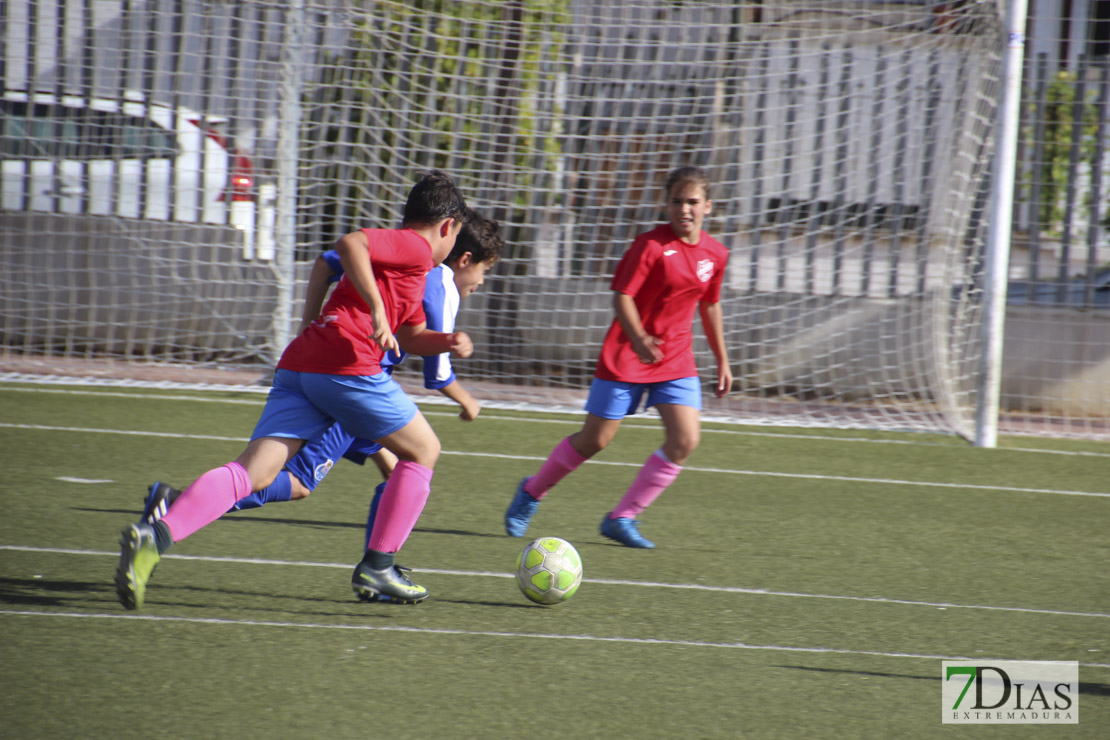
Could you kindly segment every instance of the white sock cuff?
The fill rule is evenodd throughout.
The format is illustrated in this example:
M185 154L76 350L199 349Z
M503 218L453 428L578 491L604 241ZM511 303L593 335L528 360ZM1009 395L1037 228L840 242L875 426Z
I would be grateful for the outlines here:
M653 453L670 465L675 465L677 468L682 466L678 466L669 459L661 447Z

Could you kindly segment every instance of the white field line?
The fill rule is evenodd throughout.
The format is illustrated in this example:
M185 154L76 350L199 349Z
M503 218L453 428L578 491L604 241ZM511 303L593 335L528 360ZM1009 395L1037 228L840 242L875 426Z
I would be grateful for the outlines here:
M1096 492L1035 488L996 486L979 484L908 480L763 471L685 466L684 472L692 472L827 481L834 481L885 485L1023 493L1061 495L1103 498L1110 498L1110 492ZM155 432L139 430L121 430L22 424L0 423L0 428L11 428L42 431L107 434L131 436L220 441L238 441L245 444L248 440L242 437L231 437L212 435L183 434L175 432ZM546 458L536 456L443 450L441 454L445 455L541 462ZM629 467L642 467L642 461L630 462L590 460L588 465L597 465Z
M942 610L950 609L1007 612L1101 619L1110 619L1110 613L1082 612L1038 608L922 601L914 600L798 592L739 587L608 579L586 578L582 582L610 586L699 591L773 597L829 600L924 607ZM165 554L162 559L287 567L311 567L350 570L351 564L304 561L290 561L241 557L177 555ZM0 551L9 551L103 557L119 557L119 552L6 545L0 545ZM450 576L512 579L513 573L420 568L419 573Z
M264 406L267 388L232 388L232 390L259 394L259 398L241 399L210 397L203 395L176 395L48 388L4 387L0 377L0 392L46 393L130 399L214 403L234 405ZM929 434L912 439L894 439L859 436L837 436L814 434L801 434L777 431L755 431L740 429L723 429L703 425L702 435L727 435L850 443L907 445L941 447L950 446L927 441ZM568 418L517 416L498 416L487 411L480 418L493 420L580 426L583 412L543 411L544 414L563 415ZM1023 447L993 449L992 454L1028 453L1086 457L1110 457L1110 452L1105 453L1081 450L1059 450ZM658 424L653 414L643 413L631 417L622 425L626 428L656 429ZM448 399L421 396L413 399L421 406L430 405L435 406L452 405ZM422 409L425 416L440 417L457 417L457 413ZM485 409L501 408L495 401L484 404ZM214 389L197 388L198 394ZM725 423L708 419L705 424Z
M738 642L717 642L644 638L613 637L590 635L567 635L547 633L493 631L411 627L398 625L338 624L306 623L188 617L174 617L134 614L121 614L0 610L0 615L57 618L123 620L171 623L181 623L318 630L370 632L399 632L417 634L474 637L512 638L616 643L620 644L673 646L820 654L855 655L873 657L933 660L975 660L992 662L1019 658L994 658L955 656L815 647L760 645ZM1079 662L1080 666L1094 668L1110 668L1110 663Z

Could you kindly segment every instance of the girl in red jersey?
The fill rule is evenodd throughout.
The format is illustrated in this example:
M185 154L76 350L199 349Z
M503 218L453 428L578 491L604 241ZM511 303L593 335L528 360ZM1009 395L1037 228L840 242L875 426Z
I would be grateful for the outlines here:
M699 313L710 348L717 360L716 397L723 397L731 388L732 376L724 341L720 291L728 256L727 248L701 230L712 208L707 175L697 167L683 167L671 173L665 184L669 222L638 236L620 261L612 281L616 317L605 337L586 405L587 417L582 429L559 442L536 474L522 480L504 517L507 534L522 537L541 500L555 484L610 444L626 415L635 413L646 393L645 407L655 407L664 424L665 444L648 458L626 493L601 522L600 534L632 548L651 548L655 545L639 533L637 517L673 482L700 441L701 392L692 345L692 323L695 310Z

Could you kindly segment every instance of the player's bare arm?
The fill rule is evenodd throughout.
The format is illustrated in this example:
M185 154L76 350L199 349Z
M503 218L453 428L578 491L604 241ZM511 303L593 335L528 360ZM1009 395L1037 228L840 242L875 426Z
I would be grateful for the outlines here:
M715 390L715 396L719 398L724 397L731 389L733 378L725 344L723 326L723 315L719 302L710 303L704 302L699 302L699 312L709 347L717 359L718 369L717 384Z
M341 264L348 279L370 309L373 331L371 338L384 350L388 351L397 349L397 342L389 326L384 304L376 284L369 254L369 242L364 232L358 231L346 235L337 241L336 250L340 257Z
M306 327L314 321L319 314L329 290L334 273L326 260L322 257L316 257L307 287L303 310L302 320L299 331L303 331Z
M643 327L641 318L632 296L617 291L614 295L614 310L623 330L630 340L634 350L642 363L649 364L657 362L663 358L663 353L661 349L662 341L655 337L647 334Z
M398 328L397 339L401 349L410 354L425 356L431 356L449 352L460 358L468 358L473 352L473 344L469 336L463 332L454 332L448 333L429 330L425 323L412 326L402 326Z
M448 385L438 390L440 393L457 403L461 408L459 418L465 421L472 421L477 418L481 409L481 403L476 399L455 379Z

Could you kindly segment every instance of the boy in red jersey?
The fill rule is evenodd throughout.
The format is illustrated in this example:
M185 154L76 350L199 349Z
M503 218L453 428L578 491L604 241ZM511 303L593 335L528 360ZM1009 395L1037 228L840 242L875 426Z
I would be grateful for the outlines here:
M399 458L379 504L374 535L362 561L356 566L352 583L361 595L411 604L427 598L427 589L411 582L394 563L394 556L408 538L424 507L441 444L415 404L380 366L385 352L399 349L424 356L450 352L462 358L471 355L472 344L466 333L428 331L422 306L426 274L449 255L468 210L452 179L436 171L424 176L409 193L401 229L365 229L343 236L335 245L345 272L319 316L290 343L279 361L266 405L244 452L232 462L204 473L182 492L159 522L134 524L123 530L120 559L115 578L117 594L126 609L142 607L146 584L162 553L171 545L219 518L242 498L269 485L305 441L316 441L337 421L352 435L377 441Z
M712 208L707 175L697 167L683 167L671 173L665 184L669 222L637 237L618 265L612 283L616 317L605 337L586 405L587 417L582 429L561 441L535 475L522 479L505 515L506 532L513 537L523 536L542 499L555 484L611 443L624 417L635 412L646 392L646 407L655 407L664 423L665 439L663 446L649 457L625 495L601 521L600 534L632 548L651 548L655 545L639 533L637 518L673 480L699 443L701 396L692 344L692 319L696 308L718 366L715 396L723 397L733 383L724 340L720 291L729 252L701 229Z
M388 478L397 462L396 456L375 442L351 436L337 422L320 438L302 446L270 485L239 500L232 510L252 509L270 503L305 498L311 494L342 457L362 465L372 459L384 479L375 487L367 519L365 547L369 546L378 507ZM444 262L427 274L422 304L428 328L438 331L454 332L460 303L481 287L488 272L499 260L504 243L499 233L499 223L470 209L453 249ZM459 417L466 422L477 419L482 406L457 379L447 353L423 358L424 387L438 391L461 406ZM344 272L338 253L329 249L316 260L307 285L301 330L308 328L320 314L329 289L340 280ZM182 491L160 481L150 486L140 521L153 523L163 516ZM390 372L406 360L406 354L389 352L381 360L383 371Z

